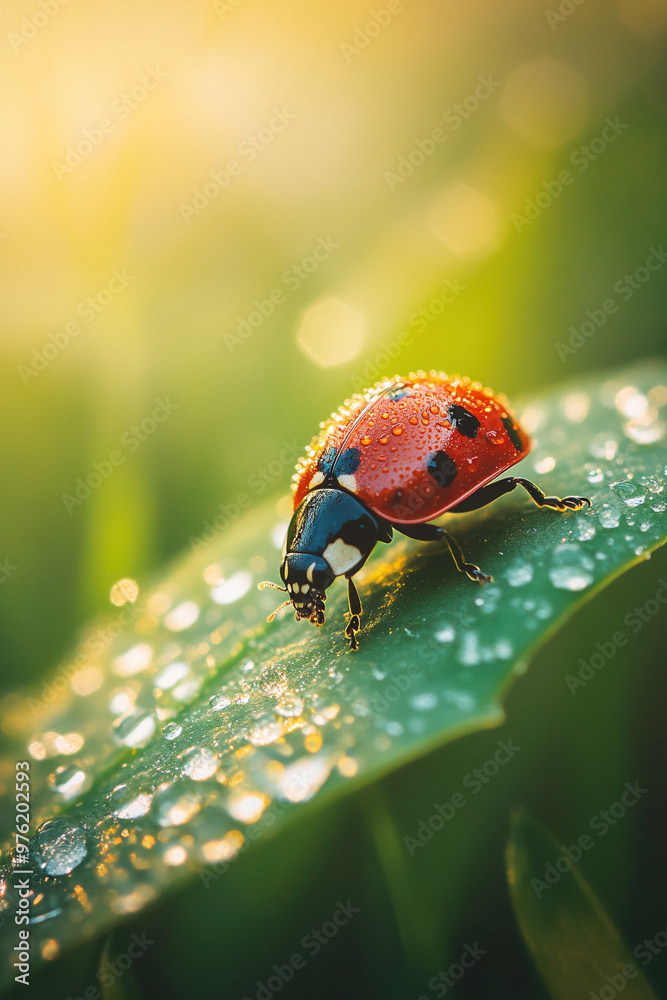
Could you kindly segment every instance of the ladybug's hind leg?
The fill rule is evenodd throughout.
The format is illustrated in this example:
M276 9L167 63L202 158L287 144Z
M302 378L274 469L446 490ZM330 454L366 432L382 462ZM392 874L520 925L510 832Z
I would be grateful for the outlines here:
M415 540L426 541L446 541L453 559L458 570L465 573L470 579L481 584L492 581L492 577L483 573L477 565L466 561L464 554L457 541L443 528L430 524L400 525L394 524L396 530Z
M540 488L529 480L517 477L507 477L480 488L458 504L450 508L450 513L463 513L478 509L490 503L519 486L526 490L537 506L550 508L564 512L570 510L580 510L584 505L591 506L590 498L583 496L567 496L563 498L546 496Z
M362 613L362 606L356 586L353 581L352 577L348 577L348 601L351 616L345 630L345 635L350 641L350 650L355 652L358 648L358 642L355 634L360 630L360 617Z

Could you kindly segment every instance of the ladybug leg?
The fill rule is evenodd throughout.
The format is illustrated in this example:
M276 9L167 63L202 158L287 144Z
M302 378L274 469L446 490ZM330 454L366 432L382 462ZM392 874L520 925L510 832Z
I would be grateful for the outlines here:
M538 507L549 507L560 511L575 510L580 510L586 505L590 508L592 505L590 498L583 496L567 496L563 498L546 496L540 488L528 480L520 478L516 478L515 483L523 487L528 493Z
M394 528L408 537L422 541L446 541L457 569L467 575L469 579L481 583L492 582L492 577L483 573L477 565L466 561L464 554L458 543L444 528L430 524L419 524L408 526L395 524Z
M588 497L578 496L568 496L563 498L553 497L548 497L533 483L525 479L514 477L508 477L489 484L476 491L464 500L450 509L450 513L463 513L478 509L490 503L519 486L523 487L529 494L538 507L547 507L561 511L574 510L579 510L585 505L591 506L591 501Z
M348 577L348 600L351 617L345 630L345 635L350 641L350 650L355 652L358 648L358 642L355 634L360 630L360 617L362 613L362 606L356 586L353 581L352 577Z

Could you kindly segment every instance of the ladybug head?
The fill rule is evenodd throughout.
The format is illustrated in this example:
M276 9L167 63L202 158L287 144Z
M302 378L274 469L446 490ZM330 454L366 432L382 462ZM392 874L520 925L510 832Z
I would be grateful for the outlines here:
M295 619L308 619L312 624L323 625L325 618L325 610L324 603L326 599L325 591L333 583L335 576L327 561L320 556L297 552L292 552L285 555L280 568L280 574L295 610Z

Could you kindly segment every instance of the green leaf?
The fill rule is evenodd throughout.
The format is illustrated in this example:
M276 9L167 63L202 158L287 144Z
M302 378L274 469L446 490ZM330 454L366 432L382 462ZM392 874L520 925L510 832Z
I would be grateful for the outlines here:
M101 989L102 1000L141 1000L141 992L132 968L135 955L141 956L141 950L136 950L141 945L136 945L134 941L130 942L131 952L124 949L122 941L117 933L112 933L107 937L101 958L98 973L98 977Z
M14 831L13 776L15 760L31 760L32 827L59 814L55 824L32 840L34 907L31 946L36 957L47 940L63 950L137 912L180 881L200 874L204 886L221 876L228 864L264 835L306 815L312 805L328 801L464 733L498 724L503 719L502 698L510 683L525 670L531 655L581 603L665 541L667 526L662 481L666 460L665 428L658 411L667 396L666 366L651 362L602 381L573 384L517 408L535 439L535 449L519 468L549 493L592 495L593 510L563 515L538 508L519 490L481 511L449 519L468 557L496 580L482 589L458 573L443 547L401 539L379 546L357 579L364 605L360 652L349 653L344 635L346 595L340 580L330 591L325 628L317 629L286 614L267 625L277 595L256 589L258 580L276 578L287 507L284 498L244 512L230 501L206 531L211 540L193 539L193 551L154 585L84 634L77 655L36 692L21 692L2 701L2 729L11 742L4 767L8 790L0 815L5 907L10 915L16 904L8 862ZM8 976L14 939L10 932L1 943L2 976Z
M616 928L580 872L579 862L586 853L575 845L567 852L544 827L523 810L514 815L506 857L508 878L514 910L525 941L553 1000L571 1000L575 996L614 995L622 991L626 1000L657 1000L634 957L623 942Z

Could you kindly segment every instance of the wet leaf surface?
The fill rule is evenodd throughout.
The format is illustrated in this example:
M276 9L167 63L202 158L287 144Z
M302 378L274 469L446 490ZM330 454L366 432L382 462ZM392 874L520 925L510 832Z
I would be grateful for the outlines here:
M2 767L2 976L9 978L16 933L12 867L15 763L31 762L31 951L49 959L156 900L164 891L199 870L205 885L264 833L306 814L309 806L331 799L464 733L502 721L502 695L535 650L580 603L664 542L667 532L665 414L667 369L651 362L598 382L571 385L517 409L536 442L533 452L516 470L549 493L591 495L594 508L564 515L538 508L519 490L479 512L447 519L469 558L495 577L484 589L458 574L444 547L401 539L378 547L357 580L364 605L360 651L350 654L344 637L346 593L340 580L329 593L326 625L318 630L286 613L267 625L278 595L257 589L258 580L277 578L286 506L283 499L235 516L230 506L209 540L105 621L93 625L72 657L36 692L19 692L2 702L2 729L8 745Z

